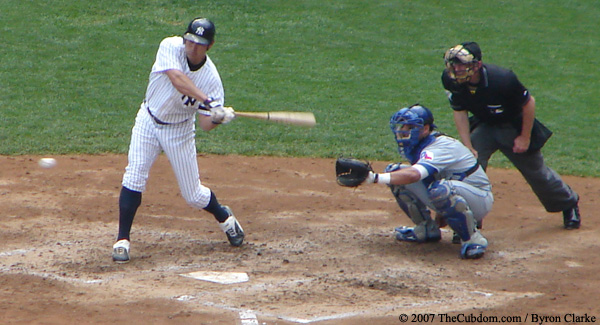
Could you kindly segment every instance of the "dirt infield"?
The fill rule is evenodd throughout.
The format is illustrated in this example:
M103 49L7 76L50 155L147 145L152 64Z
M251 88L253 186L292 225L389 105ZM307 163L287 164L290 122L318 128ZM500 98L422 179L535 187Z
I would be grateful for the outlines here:
M582 229L570 231L562 229L562 214L547 214L516 170L489 170L496 200L492 213L485 218L483 232L491 243L484 259L469 261L459 259L459 245L451 244L451 232L446 230L440 243L419 245L394 241L392 228L412 223L403 215L385 186L369 185L353 190L335 184L333 160L198 155L203 183L212 188L223 203L231 207L247 233L247 243L239 248L230 247L212 215L189 208L181 197L166 157L161 156L152 170L149 185L132 229L131 263L122 265L112 263L110 253L118 225L118 194L127 156L104 155L100 156L60 156L57 168L43 169L36 164L39 157L0 157L0 311L2 322L58 324L82 323L111 324L117 322L165 324L400 324L404 313L410 321L442 323L453 322L441 314L490 321L497 317L517 323L535 323L535 317L551 317L562 322L591 320L600 321L600 272L598 198L600 179L564 177L581 196ZM187 274L201 271L236 272L248 274L248 281L234 284L222 284L190 278ZM386 163L374 162L374 167L380 171Z

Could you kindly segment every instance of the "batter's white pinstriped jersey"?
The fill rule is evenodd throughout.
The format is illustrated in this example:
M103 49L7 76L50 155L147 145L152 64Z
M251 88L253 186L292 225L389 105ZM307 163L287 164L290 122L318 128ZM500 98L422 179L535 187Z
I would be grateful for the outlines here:
M200 102L192 98L184 96L176 90L168 77L164 72L173 69L182 71L193 81L195 85L203 91L207 96L212 98L222 106L224 103L224 92L222 82L219 73L208 55L205 64L198 71L191 71L188 65L185 52L185 48L182 37L175 36L166 38L161 42L150 75L145 100L153 115L163 122L172 123L177 123L189 119L193 119L196 112L207 115L209 115L208 111L198 110Z
M195 99L182 95L174 86L165 71L174 69L181 71L191 79L195 85L207 95L222 105L224 104L224 90L218 71L208 56L202 68L195 71L190 71L185 52L185 46L181 37L168 37L161 42L150 75L145 100L140 106L132 132L128 157L128 164L124 173L122 185L131 190L141 192L145 191L150 169L160 153L164 152L168 158L178 182L183 197L190 206L200 209L205 208L210 200L212 190L201 184L197 159L195 137L195 116L196 112L206 115L211 115L207 110L198 110L200 102Z

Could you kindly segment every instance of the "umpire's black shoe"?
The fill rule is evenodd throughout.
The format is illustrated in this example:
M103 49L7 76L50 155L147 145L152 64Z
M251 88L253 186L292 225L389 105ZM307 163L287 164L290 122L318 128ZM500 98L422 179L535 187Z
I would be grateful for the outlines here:
M219 224L221 229L225 232L229 241L232 246L238 247L242 245L245 235L243 230L241 226L233 214L231 210L228 206L222 206L229 213L229 218L222 223Z
M569 209L563 211L563 216L564 228L568 230L580 228L581 220L580 214L578 206L578 203L576 203L575 206Z

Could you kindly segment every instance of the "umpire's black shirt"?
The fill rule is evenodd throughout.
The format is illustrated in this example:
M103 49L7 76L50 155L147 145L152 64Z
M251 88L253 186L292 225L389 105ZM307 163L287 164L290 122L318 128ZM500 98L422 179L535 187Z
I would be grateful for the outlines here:
M468 83L459 84L450 78L445 69L442 75L442 82L444 87L448 92L448 97L452 108L456 111L470 111L478 120L487 124L494 125L510 122L515 126L521 124L522 116L522 107L526 104L530 97L528 90L524 87L518 79L515 73L510 70L491 64L483 64L481 70L481 75L480 82L475 86L469 86Z

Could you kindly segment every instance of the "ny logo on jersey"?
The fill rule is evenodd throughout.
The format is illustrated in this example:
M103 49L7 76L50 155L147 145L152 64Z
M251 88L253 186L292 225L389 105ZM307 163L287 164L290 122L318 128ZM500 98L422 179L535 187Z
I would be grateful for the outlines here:
M184 105L187 106L194 106L197 100L191 97L184 95L183 95L181 99L182 99Z
M204 27L200 26L196 29L195 34L200 35L202 36L204 32L205 28L204 30Z

